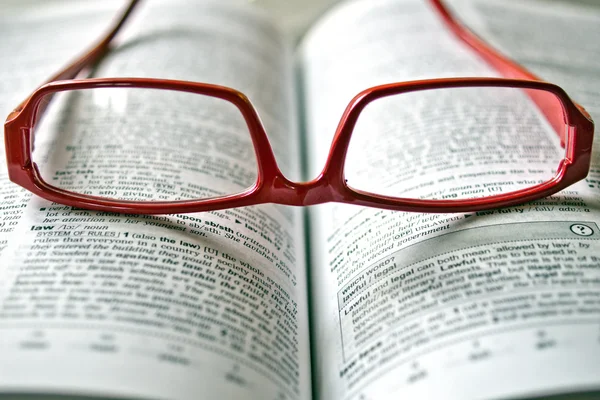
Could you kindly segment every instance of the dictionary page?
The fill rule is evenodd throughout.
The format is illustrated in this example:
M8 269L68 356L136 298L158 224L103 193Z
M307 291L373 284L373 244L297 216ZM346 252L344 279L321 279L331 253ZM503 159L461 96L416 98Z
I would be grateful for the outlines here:
M452 7L467 27L474 31L489 43L547 81L558 84L579 101L597 122L600 117L600 92L599 88L600 64L600 43L594 39L600 36L600 4L591 2L587 5L555 3L550 8L546 2L534 1L524 3L516 1L476 1L470 0L452 2ZM588 185L598 187L600 180L598 140L595 140L595 147L592 155L595 159L588 180ZM535 26L526 22L535 19Z
M104 31L119 8L117 3L83 7L78 3L57 7L58 2L53 2L52 7L44 7L39 4L26 6L15 2L3 4L0 19L0 48L4 54L0 68L0 114L3 118L42 82L85 48ZM3 253L14 230L17 226L30 197L29 193L8 181L4 147L4 140L0 140L0 231L0 258Z
M311 279L315 377L316 391L321 399L470 399L531 397L580 392L600 388L599 331L600 270L598 265L600 212L597 188L589 181L581 182L549 198L506 209L452 214L425 214L394 212L332 204L311 208ZM300 51L311 174L315 177L322 168L339 118L352 96L369 86L416 79L462 76L499 76L468 48L456 39L427 2L412 0L356 1L337 7L309 32ZM399 170L399 176L412 183L409 174L431 167L440 168L437 180L412 187L412 196L461 193L462 186L477 185L478 176L436 159L437 131L430 129L403 144L407 151L389 155L389 138L376 134L406 119L419 122L431 117L432 127L441 114L426 105L406 104L407 108L371 124L373 141L382 141L377 154L362 146L363 159L358 168L379 165L392 167L403 162L391 156L411 157L413 167ZM487 188L520 178L493 165L478 165L482 174L488 175ZM488 120L461 113L452 116L464 125L483 124ZM533 150L547 139L523 135L523 145ZM561 35L587 35L575 24ZM472 150L473 160L485 161L480 150ZM514 112L534 113L536 109L526 106ZM463 145L477 146L475 138ZM571 95L582 102L576 89ZM442 103L451 110L453 101ZM377 182L378 174L366 178ZM525 132L536 129L536 121Z
M196 214L147 216L88 211L59 205L26 194L4 179L0 186L7 194L7 204L0 209L0 219L10 222L0 259L0 393L60 394L136 398L196 399L200 397L238 399L302 399L310 396L310 373L303 232L300 210L270 205ZM264 14L239 2L141 2L115 46L93 72L94 77L147 77L188 80L230 86L246 94L259 112L282 168L293 177L299 173L299 158L289 48ZM132 175L145 187L160 189L160 194L184 193L203 194L210 190L194 182L178 182L183 175L176 161L186 158L189 168L212 172L223 189L252 177L252 149L243 148L231 129L233 123L217 111L208 113L193 102L173 104L183 119L174 121L167 111L172 104L150 97L125 99L110 91L105 98L76 97L62 113L59 100L53 102L42 122L64 127L65 137L36 139L35 151L56 151L55 162L64 162L51 178L57 184L65 183L73 173L94 188L100 170L114 185L101 190L128 191ZM10 32L1 42L4 46L32 54L89 28L82 16L100 16L93 10L76 12L57 3L41 9L35 19L16 11L6 17L11 23L0 28ZM93 118L107 109L118 112L126 106L131 112L148 107L154 111L149 118L135 120L132 128L147 133L136 148L147 156L153 173L146 173L127 155L126 140L113 139L107 143L111 131L99 129L75 143L69 142L73 126L91 130ZM54 62L37 81L15 85L20 98L3 94L2 103L6 113L57 67ZM189 152L191 144L206 133L211 162L195 166ZM26 40L30 25L46 30L39 44ZM74 41L59 59L59 65L85 47ZM195 134L187 133L177 147L172 134L193 126ZM3 76L18 74L19 64L1 65ZM173 149L166 157L158 158L152 152ZM115 6L102 22L103 29L116 11ZM170 122L172 131L161 133L162 123ZM55 30L65 29L60 38L52 38ZM111 149L97 157L97 149Z

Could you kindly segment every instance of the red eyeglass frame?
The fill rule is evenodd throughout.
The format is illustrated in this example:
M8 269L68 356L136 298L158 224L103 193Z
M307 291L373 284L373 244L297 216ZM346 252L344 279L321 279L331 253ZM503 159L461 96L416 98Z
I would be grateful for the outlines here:
M138 78L98 78L78 80L73 79L85 68L94 64L109 50L110 43L140 1L132 0L104 37L88 51L67 66L34 92L9 115L5 123L5 140L9 179L33 193L50 201L75 207L104 211L143 214L168 214L206 211L268 203L303 206L332 202L338 202L399 211L444 213L474 211L514 205L551 195L586 177L590 166L594 124L588 113L571 99L560 87L540 80L524 68L500 54L459 23L439 0L429 0L448 28L501 74L508 78L460 78L438 79L393 83L366 89L353 98L347 107L337 128L325 166L319 176L308 182L292 182L281 173L264 129L256 111L246 96L234 89L210 84L173 80ZM199 200L148 202L114 200L74 193L51 186L42 179L36 165L31 160L33 127L44 112L48 102L41 103L42 98L61 91L99 87L130 87L164 89L188 92L217 97L232 103L240 110L248 126L255 150L258 164L258 179L252 187L238 194ZM512 87L537 90L528 94L546 115L566 147L566 155L553 179L523 190L476 199L452 200L429 200L397 198L373 194L350 188L344 179L344 163L353 128L361 111L372 101L386 96L420 90L459 87ZM562 103L562 111L550 106L557 99ZM565 122L569 129L564 132ZM548 96L554 97L549 103Z

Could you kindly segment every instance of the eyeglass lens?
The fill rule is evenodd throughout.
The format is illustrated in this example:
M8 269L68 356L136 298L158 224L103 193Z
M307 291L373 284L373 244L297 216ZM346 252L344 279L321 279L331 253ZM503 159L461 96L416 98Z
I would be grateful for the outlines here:
M52 99L47 114L35 125L32 156L40 171L42 179L50 185L73 192L118 200L153 201L169 201L199 199L240 193L253 185L257 178L257 162L248 127L240 111L234 104L219 98L178 91L151 89L114 87L77 90L57 93ZM51 100L49 95L43 101Z
M505 87L458 87L410 92L381 98L367 105L360 115L352 136L345 165L345 177L350 187L375 194L396 197L447 200L470 199L508 193L527 188L552 179L565 153L556 130L566 129L560 100L550 92L528 89ZM562 125L553 128L551 122L558 119Z

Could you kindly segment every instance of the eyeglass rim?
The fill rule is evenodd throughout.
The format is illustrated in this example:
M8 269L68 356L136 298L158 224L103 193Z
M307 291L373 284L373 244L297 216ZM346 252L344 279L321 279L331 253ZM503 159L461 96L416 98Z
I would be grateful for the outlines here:
M356 95L349 103L338 125L324 168L318 177L308 182L292 182L283 175L278 166L265 130L253 105L243 93L228 87L194 82L145 78L94 78L51 82L35 91L18 114L5 123L5 137L10 179L39 196L66 205L103 211L146 214L198 212L268 203L274 203L301 206L336 202L403 211L430 212L452 212L475 211L518 204L550 195L584 178L589 170L594 125L559 86L547 82L498 78L445 78L393 83L369 88ZM230 102L239 109L247 123L257 157L258 177L254 185L239 194L195 200L148 202L117 200L79 194L55 187L44 181L31 159L32 130L42 98L63 91L108 87L144 88L179 91L217 97ZM513 192L474 199L440 200L404 199L370 193L349 187L344 176L344 161L354 126L361 112L370 102L387 96L416 91L460 87L504 87L540 90L553 93L562 105L570 137L567 141L566 156L552 179L539 185Z

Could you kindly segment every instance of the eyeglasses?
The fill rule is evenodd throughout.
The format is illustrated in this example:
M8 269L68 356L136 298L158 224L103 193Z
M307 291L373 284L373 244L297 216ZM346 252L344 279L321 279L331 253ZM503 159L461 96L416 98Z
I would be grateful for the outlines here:
M83 69L98 62L139 1L133 0L93 49L69 65L33 93L9 115L4 125L9 178L44 199L71 206L104 211L148 214L198 212L268 203L300 206L336 202L394 210L420 212L463 212L510 206L551 195L586 177L589 169L594 127L591 117L558 86L540 81L525 69L500 55L453 19L440 0L430 0L449 29L507 78L452 78L393 83L365 89L350 101L339 124L322 174L310 182L292 182L282 174L256 110L244 94L227 87L185 81L132 78L102 78L73 80Z

